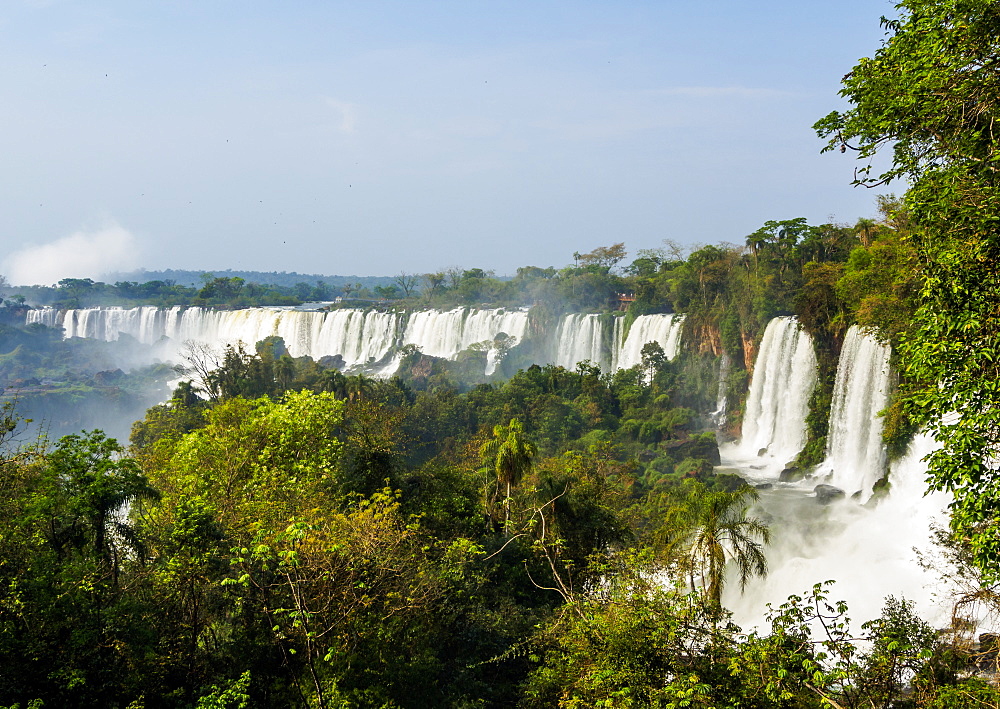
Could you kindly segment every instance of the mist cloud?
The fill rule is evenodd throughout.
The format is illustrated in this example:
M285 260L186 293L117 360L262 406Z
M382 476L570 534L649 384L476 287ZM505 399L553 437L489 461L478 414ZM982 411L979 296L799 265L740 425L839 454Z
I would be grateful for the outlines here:
M64 278L101 278L104 273L136 269L139 263L139 251L137 238L114 221L99 229L87 231L79 231L50 243L27 247L8 256L3 262L3 271L12 285L52 285Z

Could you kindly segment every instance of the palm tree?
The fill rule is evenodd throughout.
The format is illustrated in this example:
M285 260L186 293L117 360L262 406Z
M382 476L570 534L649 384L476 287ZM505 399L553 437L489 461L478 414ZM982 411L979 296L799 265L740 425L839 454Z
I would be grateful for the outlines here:
M732 492L706 492L701 484L693 484L682 502L668 511L664 521L667 539L664 549L668 558L672 558L688 576L692 590L696 589L698 581L708 597L716 606L720 606L722 591L726 581L725 573L728 562L734 562L742 591L753 576L764 576L767 572L767 563L762 547L770 541L770 530L761 520L747 515L749 508L760 497L756 489L746 486Z
M725 580L725 569L727 561L735 562L742 592L752 576L764 576L767 572L767 564L762 545L770 542L770 529L757 518L747 516L748 509L760 497L756 489L748 486L735 491L711 493L703 500L699 517L699 523L691 542L691 554L701 568L702 586L708 596L716 605L721 605L721 596Z
M864 248L869 248L878 229L878 222L872 219L866 218L859 218L853 228L854 232L858 237L861 243Z
M481 446L480 453L488 471L496 475L496 496L504 486L506 489L504 525L509 524L511 491L520 481L525 473L529 471L538 448L525 436L521 422L512 418L507 426L499 424L493 428L493 437Z
M141 558L144 552L143 546L128 518L129 507L138 501L159 499L159 494L149 483L134 460L124 455L125 451L117 442L97 430L83 435L64 436L47 458L45 474L48 486L47 494L41 502L47 521L45 525L50 544L61 554L74 548L80 551L89 550L95 560L109 570L117 581L120 562L129 553Z

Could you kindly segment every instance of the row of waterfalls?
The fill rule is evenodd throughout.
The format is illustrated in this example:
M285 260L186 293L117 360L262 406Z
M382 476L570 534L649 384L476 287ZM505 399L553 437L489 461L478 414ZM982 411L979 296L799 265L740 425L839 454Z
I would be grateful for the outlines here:
M855 619L876 617L887 594L913 600L922 616L941 618L928 585L930 577L917 561L913 547L930 548L930 524L942 524L947 500L942 494L925 495L923 459L933 442L919 435L907 454L889 463L883 442L880 412L887 405L892 377L889 348L854 325L846 334L836 372L824 462L797 480L784 475L806 442L806 416L818 380L816 352L810 337L792 317L776 317L766 327L752 373L740 439L721 448L722 465L761 489L758 513L770 523L775 541L767 548L770 574L741 593L733 583L724 601L743 625L761 622L766 604L776 605L826 579L839 580L831 595L848 601ZM175 355L186 340L217 346L243 344L249 346L269 336L281 336L292 356L341 356L345 365L388 374L397 368L400 348L413 344L426 354L450 359L474 345L488 350L488 374L505 350L530 338L535 361L569 367L586 359L606 370L638 365L644 344L657 341L669 359L679 354L683 317L671 315L640 316L625 330L623 317L567 313L531 337L528 311L466 308L397 312L348 309L320 312L260 308L230 311L204 309L139 307L30 311L28 321L63 328L65 336L115 340L124 334ZM732 362L724 355L719 361L717 410L710 415L721 427L727 414L726 379ZM886 479L888 494L875 496L874 487ZM819 487L836 492L832 498L820 496Z
M346 367L368 367L382 373L392 373L399 360L392 355L405 345L413 345L426 355L451 359L476 344L488 349L487 374L491 374L501 351L525 340L530 321L527 310L462 308L403 312L345 309L326 312L260 308L225 311L194 307L160 308L149 306L132 308L40 309L29 311L27 321L63 328L65 336L113 341L125 334L147 345L167 344L178 351L183 343L193 341L220 347L242 343L251 349L255 343L271 336L281 337L293 358L307 355L317 360L325 356L341 356ZM585 314L565 314L535 348L537 364L554 363L571 369L586 359L606 370L629 368L641 362L641 349L649 342L658 341L669 360L679 353L683 316L647 315L636 317L626 332L624 318Z
M920 562L933 556L932 526L946 527L947 497L940 493L926 494L924 457L934 448L930 437L918 434L904 455L890 463L887 458L880 412L887 407L891 385L890 348L855 325L846 334L838 363L829 418L825 460L801 479L783 475L805 444L808 404L817 384L817 361L811 337L789 316L770 321L758 351L748 395L741 439L721 448L723 464L757 486L761 495L756 513L771 525L774 541L767 550L770 574L743 594L731 587L725 602L745 625L760 623L767 603L776 607L791 594L803 594L815 583L836 578L831 598L847 600L853 618L865 620L878 616L886 595L908 598L923 617L945 625L948 611L935 596L937 577ZM876 483L886 479L886 495L875 496Z

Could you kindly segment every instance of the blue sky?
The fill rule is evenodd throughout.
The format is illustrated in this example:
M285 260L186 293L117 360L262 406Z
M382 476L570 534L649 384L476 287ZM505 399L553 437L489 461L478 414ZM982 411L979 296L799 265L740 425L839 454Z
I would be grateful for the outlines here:
M90 276L115 268L253 269L364 275L480 267L506 275L521 265L564 266L576 252L624 240L631 253L671 239L683 244L741 242L768 218L850 222L874 214L874 193L849 186L855 162L847 156L823 154L810 125L843 103L837 94L841 77L883 39L878 17L893 13L892 3L873 0L742 2L303 2L8 0L0 14L0 191L0 272L19 282Z

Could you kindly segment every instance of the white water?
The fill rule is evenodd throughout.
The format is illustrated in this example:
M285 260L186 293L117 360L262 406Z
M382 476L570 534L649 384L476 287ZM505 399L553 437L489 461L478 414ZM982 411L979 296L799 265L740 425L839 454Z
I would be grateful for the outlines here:
M623 319L618 319L615 324L615 336L616 350L613 357L612 367L616 369L627 369L641 363L641 350L644 345L654 341L659 343L668 359L676 358L680 350L680 341L684 317L683 315L664 314L666 315L650 315L638 316L632 323L627 336L623 338Z
M482 343L488 352L487 374L491 374L497 363L495 357L491 357L491 343L501 335L514 336L518 342L522 339L527 328L527 313L523 311L507 311L500 309L484 310L458 308L448 311L429 310L414 312L409 316L401 344L414 344L425 354L436 357L451 358L473 345Z
M768 603L777 608L791 594L803 595L816 583L836 579L830 598L848 601L851 616L858 623L879 616L886 596L907 597L921 616L935 625L946 625L948 610L933 597L939 577L920 567L915 549L932 552L931 525L946 526L947 495L924 495L925 464L921 461L934 447L929 436L917 436L906 454L889 468L890 492L881 500L860 504L871 497L871 485L885 473L886 452L881 440L882 424L878 413L885 405L889 383L889 350L854 326L849 331L838 363L826 461L809 477L794 483L777 482L780 466L768 462L772 449L783 452L773 463L798 450L804 441L808 396L815 384L815 358L810 341L807 357L803 351L808 337L797 329L791 319L776 319L769 324L757 358L744 423L744 441L722 449L723 465L734 468L752 483L769 483L752 514L764 518L771 527L772 543L766 550L770 571L766 579L754 579L743 595L735 585L728 586L723 602L734 611L736 622L746 627L760 625ZM812 489L824 480L846 491L845 497L823 506ZM770 450L766 458L753 460L757 446ZM868 491L854 500L850 495L861 488Z
M487 352L487 375L494 371L502 354L494 345L497 338L506 335L514 345L524 339L527 329L527 313L522 310L458 308L446 311L428 310L404 313L349 309L326 312L265 308L220 311L196 307L161 309L155 307L93 308L64 311L45 309L28 311L27 322L63 327L65 337L80 337L113 341L123 333L145 344L159 345L158 356L176 360L184 342L194 341L218 348L241 343L248 348L268 336L281 336L292 357L309 356L316 359L329 355L341 355L347 367L361 366L387 377L397 369L399 357L386 359L389 351L411 343L431 357L454 358L472 345L481 345ZM542 351L549 351L553 363L573 369L578 361L589 360L606 369L611 362L625 368L641 362L641 346L656 339L670 359L679 352L682 317L670 315L641 316L635 321L627 339L621 342L621 318L616 323L617 335L611 352L605 352L603 329L598 315L570 314L562 316Z
M709 415L716 427L721 429L726 423L727 418L729 373L731 369L731 361L727 353L723 352L719 361L718 384L715 410Z
M820 468L831 473L830 483L850 494L860 491L863 502L872 495L872 486L885 474L886 456L882 440L883 420L878 414L887 406L890 374L890 349L856 326L852 326L847 333L838 364L831 411L826 460Z
M734 582L725 591L724 604L734 611L736 622L746 628L762 623L767 602L776 608L792 594L802 595L816 583L836 578L830 599L847 601L856 630L862 622L879 616L886 596L891 595L913 601L917 613L935 627L947 626L950 608L934 595L939 587L939 575L920 567L916 550L933 553L931 524L946 528L947 496L939 492L924 496L924 458L934 447L929 436L917 436L906 454L890 467L890 494L873 507L859 505L849 498L824 506L808 493L812 484L776 484L774 489L761 491L761 501L753 513L770 521L773 542L766 550L770 571L766 579L754 579L742 595Z
M604 352L603 339L603 328L599 316L594 314L568 314L562 318L556 332L556 345L553 363L568 369L574 369L577 363L588 360L606 371L608 362Z
M768 471L775 476L795 458L805 445L808 404L817 381L817 362L812 339L792 317L776 317L768 323L757 355L744 415L741 440L728 451L729 458L740 467L751 467Z

